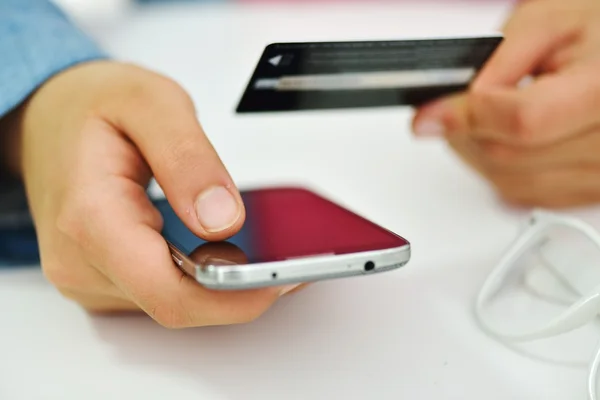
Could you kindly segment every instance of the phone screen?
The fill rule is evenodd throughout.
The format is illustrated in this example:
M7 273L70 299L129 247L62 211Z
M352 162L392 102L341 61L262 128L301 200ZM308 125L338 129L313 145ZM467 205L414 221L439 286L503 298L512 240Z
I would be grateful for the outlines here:
M241 230L226 241L218 242L206 242L187 229L165 199L154 202L164 218L163 236L191 258L195 260L201 257L231 258L234 263L260 263L323 255L336 255L380 250L405 246L409 243L403 238L355 214L350 211L307 190L292 188L265 189L242 192L242 196L246 210L246 219Z

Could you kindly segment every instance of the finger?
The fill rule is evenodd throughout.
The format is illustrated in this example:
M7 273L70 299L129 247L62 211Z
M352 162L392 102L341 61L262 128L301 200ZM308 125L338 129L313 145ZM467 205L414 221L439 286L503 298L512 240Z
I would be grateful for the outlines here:
M114 253L114 259L111 263L113 274L138 305L158 322L166 327L177 328L196 326L223 325L242 323L253 321L267 311L280 296L281 288L271 288L237 291L216 291L205 288L174 267L168 249L160 235L154 231L140 226L133 226L123 231L146 245L133 247L126 252L120 251ZM143 265L145 268L126 268L134 262Z
M534 173L510 174L492 174L491 181L503 199L511 203L531 207L564 208L593 204L600 200L600 190L599 185L600 167L573 167L565 169L545 171L539 171Z
M128 98L126 104L121 103L110 109L104 115L121 131L125 133L138 147L150 166L157 181L164 191L175 212L190 230L203 238L217 240L230 236L238 230L243 222L245 213L241 198L231 178L198 122L193 104L189 98L179 86L172 82L153 75L145 81L153 83L141 87Z
M74 291L97 295L107 295L119 298L122 294L104 274L89 264L79 248L79 244L74 242L70 237L62 234L56 234L56 230L40 229L38 233L42 270L46 279L61 291ZM61 251L52 251L56 249L61 249Z
M485 178L489 179L488 173L489 169L485 164L481 162L481 157L479 150L475 141L465 136L453 136L447 139L447 143L454 152L464 163L472 168L480 175Z
M600 83L595 79L596 71L600 63L576 67L558 74L541 77L532 84L519 90L507 89L473 90L467 95L456 96L447 100L442 104L433 105L430 109L425 109L415 117L415 124L421 124L433 117L444 124L444 135L467 134L475 138L488 139L507 144L537 146L551 143L592 128L600 123Z
M463 93L451 95L423 106L416 110L411 122L411 126L412 130L417 137L432 137L453 136L470 132L469 108L467 96Z
M491 141L484 141L467 138L466 140L471 141L471 151L479 164L492 171L528 172L577 166L600 166L600 159L597 154L600 147L600 130L594 129L585 133L579 134L568 140L564 140L550 145L538 147L523 147L513 146Z
M77 236L77 243L85 243L86 257L105 274L125 296L162 325L173 328L197 326L234 324L252 321L267 311L279 297L283 288L272 288L238 291L215 291L205 288L180 271L173 263L166 241L155 228L145 223L146 216L144 210L151 206L151 200L133 195L122 195L128 191L119 188L119 184L112 182L113 191L102 188L95 192L88 191L82 194L73 213L87 216L83 219L71 219L71 225L64 222L60 226L72 236ZM118 229L114 228L118 220Z
M206 289L176 268L172 260L167 244L159 232L159 223L153 215L156 211L145 193L144 187L133 181L117 177L108 178L104 177L93 186L78 190L68 196L65 201L64 213L60 216L58 224L60 230L80 245L86 259L114 283L119 291L162 325L174 328L193 326L220 325L248 322L257 318L269 309L286 288L270 288L254 290L218 292Z
M548 75L540 78L533 84L521 90L481 91L474 91L470 97L469 106L472 111L469 120L473 135L488 138L494 138L507 143L539 145L553 142L592 128L600 123L600 84L595 78L598 65L592 64L575 68L555 75Z
M600 167L598 163L586 165L575 165L552 167L534 170L509 169L505 168L501 169L490 168L489 164L482 162L476 142L463 137L454 137L447 141L461 159L489 182L501 198L510 204L519 206L559 208L593 204L600 201L600 192L599 185Z
M219 242L208 242L195 249L189 256L192 261L198 265L205 265L210 264L214 266L227 265L239 265L248 264L249 260L246 254L238 247L235 244L225 241ZM305 284L292 284L285 286L278 286L280 295L289 294L293 293L302 288Z
M547 59L551 58L552 54L577 38L579 27L572 18L558 18L541 13L536 3L519 5L504 30L506 37L475 78L469 89L469 93L475 93L475 103L478 98L478 93L493 93L495 89L514 89L525 78L536 73ZM443 98L420 107L414 117L412 126L415 134L423 137L470 132L472 112L468 96L460 95ZM497 118L503 127L503 119Z
M190 253L189 258L197 264L202 266L206 263L215 262L229 264L245 264L249 262L247 255L238 247L232 243L223 241L221 242L208 242L198 247Z

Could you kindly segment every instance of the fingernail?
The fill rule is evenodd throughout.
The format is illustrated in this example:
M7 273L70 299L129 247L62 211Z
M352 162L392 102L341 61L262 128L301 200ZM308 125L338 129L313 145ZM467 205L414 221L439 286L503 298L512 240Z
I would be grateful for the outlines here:
M302 284L292 284L294 285L283 286L280 291L279 294L279 296L283 296L283 295L287 294L300 286Z
M200 223L207 232L218 232L228 228L234 224L238 220L240 213L240 206L230 191L224 187L215 187L207 190L200 194L196 201L196 212Z
M431 137L436 136L443 136L445 133L445 129L444 125L440 122L436 120L432 119L427 119L421 121L415 125L415 135L420 136L426 137L425 136Z

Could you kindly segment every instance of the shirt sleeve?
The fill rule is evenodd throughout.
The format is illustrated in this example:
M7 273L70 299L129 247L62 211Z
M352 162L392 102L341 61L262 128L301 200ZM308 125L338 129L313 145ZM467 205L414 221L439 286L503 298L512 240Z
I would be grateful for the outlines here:
M108 57L99 46L70 21L66 14L50 1L44 0L0 0L0 118L20 104L42 84L51 77L59 72L79 63Z

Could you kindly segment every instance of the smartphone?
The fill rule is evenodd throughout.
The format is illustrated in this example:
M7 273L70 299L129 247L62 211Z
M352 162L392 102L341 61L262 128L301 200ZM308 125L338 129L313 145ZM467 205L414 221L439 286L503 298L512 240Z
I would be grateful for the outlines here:
M206 288L218 290L238 290L375 274L398 269L409 262L411 251L410 243L400 236L307 189L294 187L277 187L241 191L246 210L246 219L240 231L227 240L215 242L202 240L189 230L177 216L166 199L154 200L155 205L162 215L164 222L162 233L170 248L174 264Z

